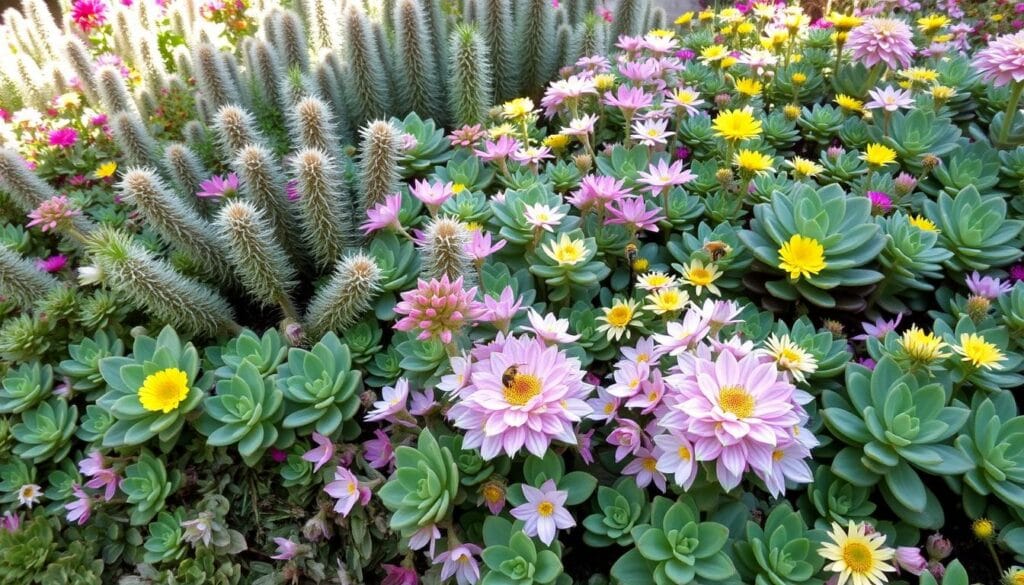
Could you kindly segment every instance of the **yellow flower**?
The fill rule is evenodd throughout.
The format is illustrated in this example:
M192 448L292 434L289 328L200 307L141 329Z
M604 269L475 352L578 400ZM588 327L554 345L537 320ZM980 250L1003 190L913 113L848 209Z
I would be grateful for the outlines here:
M834 28L838 31L847 32L858 26L862 23L862 19L854 15L847 15L834 12L827 19L832 23Z
M685 88L680 88L675 91L672 96L673 102L680 106L684 106L688 105L692 106L699 100L700 96L698 92Z
M865 523L856 524L850 519L847 530L837 523L832 522L832 530L828 533L831 541L823 543L817 552L825 559L832 562L823 568L839 574L839 583L850 582L854 585L880 585L888 580L884 573L895 571L895 567L887 562L895 557L895 550L884 546L886 535L879 533L867 535Z
M471 232L476 232L482 229L482 225L477 222L467 222L465 225L466 229Z
M788 241L782 245L778 252L780 260L778 267L789 274L790 279L795 280L802 276L808 278L819 273L827 267L823 247L816 239L803 236L795 233Z
M649 266L649 260L642 257L638 257L632 261L631 266L634 272L644 272L648 270Z
M796 53L798 54L795 54L791 55L790 59L792 63L798 63L802 62L803 58L802 54Z
M611 308L602 308L604 315L596 319L604 323L597 328L598 332L605 332L609 340L613 339L618 340L624 335L628 339L630 335L628 328L638 322L637 318L641 314L638 310L639 303L633 299L625 300L616 300Z
M568 234L563 233L558 241L549 243L542 246L542 250L547 254L549 258L558 262L559 266L571 266L586 261L588 254L587 250L582 239L571 239Z
M946 101L952 98L956 95L956 90L948 86L940 85L936 85L931 88L931 94L934 100Z
M794 157L792 161L786 161L786 164L794 170L794 174L799 178L808 177L813 177L824 171L824 168L820 165L810 160L800 157Z
M737 92L745 96L754 97L758 95L762 92L763 86L760 82L755 79L745 78L740 78L735 83L735 88Z
M655 271L640 275L637 279L636 286L643 290L657 290L663 288L671 287L676 285L676 277L660 271Z
M741 21L744 17L741 11L732 7L722 9L719 13L720 20L733 23Z
M919 28L923 34L930 35L949 24L950 20L947 16L938 14L933 14L918 19L917 22Z
M100 179L111 177L117 171L117 164L113 161L109 161L102 164L94 171L95 178Z
M728 25L721 27L721 28L719 32L722 36L728 36L732 34L734 29L732 25Z
M707 288L709 292L717 296L722 293L714 283L721 275L716 265L710 262L706 267L700 259L693 259L689 265L684 265L683 270L682 281L687 284L695 287L697 296L701 294L704 288Z
M452 191L454 194L458 194L466 190L468 188L462 183L454 183L452 187Z
M714 10L702 10L698 15L699 20L708 20L714 17Z
M915 325L913 325L901 335L900 344L908 357L917 362L929 362L945 358L951 355L942 351L947 346L941 339L933 333L923 331Z
M693 19L695 15L694 11L689 11L682 14L674 20L674 24L679 25L684 25L690 23Z
M940 231L934 222L920 215L913 215L909 217L909 223L914 226L924 231L937 233Z
M796 120L801 114L801 110L799 106L792 104L788 104L783 108L783 112L786 118L790 120Z
M837 94L834 101L843 109L852 112L862 112L864 104L863 101L853 98L844 94Z
M560 150L565 148L570 143L570 137L562 134L552 134L545 138L543 142L544 145L554 150Z
M756 29L754 23L744 22L739 24L736 28L736 33L743 35L747 35L753 33Z
M724 59L729 56L729 50L723 45L714 44L707 47L702 50L700 60L707 64Z
M989 540L995 535L995 524L990 520L986 518L980 518L972 522L972 531L976 537L982 540Z
M615 76L612 74L598 74L594 78L595 87L599 90L604 91L613 88L615 83Z
M176 368L167 368L151 374L146 377L138 391L138 398L141 405L146 411L169 413L177 408L182 401L187 397L190 391L187 374L183 371Z
M896 161L897 154L894 150L884 145L876 143L872 143L867 145L865 153L860 158L865 161L871 166L882 167L892 163Z
M56 105L60 110L71 106L79 106L81 102L81 96L75 92L70 92L60 95L56 100Z
M673 31L665 29L654 29L649 31L648 35L659 38L663 38L668 39L672 38L676 35Z
M981 335L964 333L960 337L960 346L951 346L955 352L963 356L962 361L969 362L975 367L979 367L987 369L1001 369L1000 361L1005 361L1006 357L995 344L987 341Z
M789 33L784 30L776 30L771 34L770 41L773 46L780 47L786 43L789 39Z
M762 128L761 121L754 116L752 108L748 106L742 109L727 110L720 113L714 120L713 125L716 135L721 137L728 141L733 142L754 138L760 135Z
M955 35L948 33L940 35L933 36L933 41L937 43L944 43L952 41Z
M643 309L650 310L659 315L679 311L686 307L689 301L689 294L674 287L660 289L647 295L646 299L649 304L645 305Z
M807 77L804 73L796 72L792 74L790 79L792 84L796 86L801 86L806 83Z
M1006 585L1024 585L1024 568L1018 566L1014 566L1006 570L1004 574L1003 581Z
M913 67L899 71L899 76L909 81L913 84L928 84L934 82L938 79L938 72L932 69L917 67Z
M509 123L504 123L499 125L491 127L488 131L490 138L495 139L499 138L503 136L513 135L516 133L516 129Z
M817 369L817 361L815 357L790 339L789 335L784 335L780 338L773 333L765 342L766 346L765 353L773 359L781 370L789 372L797 382L805 382L805 374L813 374Z
M992 22L1001 22L1004 18L1002 14L994 14L989 17Z
M533 114L534 110L534 102L529 98L524 97L514 99L504 103L502 107L503 116L507 119L512 120L521 120Z
M742 170L750 174L762 174L773 170L773 157L763 153L746 149L742 149L734 154L734 164Z

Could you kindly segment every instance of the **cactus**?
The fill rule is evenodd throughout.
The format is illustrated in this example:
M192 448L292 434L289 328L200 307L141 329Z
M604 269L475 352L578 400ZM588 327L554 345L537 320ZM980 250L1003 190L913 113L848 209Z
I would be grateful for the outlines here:
M225 65L221 53L210 43L201 43L196 46L192 54L192 61L197 86L213 106L218 107L230 104L240 104L241 100L238 90Z
M5 148L0 150L0 184L4 189L8 197L26 213L30 212L37 207L44 201L57 196L57 192L28 168L25 162L15 150Z
M183 201L190 202L195 207L195 194L201 191L201 184L204 178L209 176L209 172L204 168L201 161L196 153L186 145L178 143L170 143L164 151L164 163L172 180L182 196Z
M242 329L234 322L232 307L217 293L201 283L185 277L173 270L167 262L156 258L125 233L109 228L101 228L90 240L88 249L96 265L104 276L104 282L138 306L147 310L156 317L190 333L212 335L221 330L236 332Z
M422 274L424 279L432 279L447 276L451 281L461 277L469 287L476 275L471 258L466 250L471 238L468 228L456 218L438 217L427 226L424 235L424 243L422 251Z
M149 88L154 91L166 87L168 73L155 35L149 28L143 27L133 38L137 39L136 53L139 59L143 76Z
M310 47L314 52L324 49L329 50L335 50L340 49L340 36L337 26L340 20L340 15L338 9L338 3L334 0L302 0L303 10L308 24Z
M232 164L233 169L240 179L240 191L267 214L277 240L286 250L290 249L291 235L296 233L294 217L286 199L283 173L276 159L267 148L257 145L249 145L240 151Z
M340 260L330 280L320 287L306 311L306 322L310 336L317 339L329 331L337 331L350 326L371 308L371 303L380 291L381 270L374 258L361 251Z
M549 1L544 0L527 0L521 8L525 12L518 17L520 27L516 38L521 46L520 78L522 93L533 96L540 95L555 69L554 23Z
M414 111L422 115L439 121L444 114L439 87L436 76L438 72L434 59L434 46L429 29L424 16L424 11L417 0L400 0L395 16L394 24L397 54L402 57L398 60L399 69L397 77L399 81L398 94L399 104L403 112Z
M82 91L93 106L98 107L102 105L98 94L98 83L93 66L93 59L89 52L89 50L81 39L71 36L64 39L63 52L67 62L81 83Z
M237 200L226 205L219 213L217 224L227 244L231 260L248 292L264 305L278 304L289 319L298 322L298 317L290 296L295 274L287 255L275 238L270 225L260 210L247 201Z
M263 92L268 102L284 107L277 84L279 80L285 76L285 70L281 63L279 55L270 44L262 41L254 41L250 54L249 72L253 80L253 84Z
M111 66L104 66L97 71L97 92L100 103L109 113L128 112L135 112L137 109L133 99L129 93L119 70Z
M308 52L305 35L298 15L291 11L281 11L278 16L276 26L278 35L275 45L280 52L285 67L296 67L305 72L309 70Z
M156 167L159 161L157 157L158 149L157 143L151 135L142 119L135 113L121 112L114 115L111 120L111 128L115 141L120 148L129 164L133 166L141 166Z
M461 25L452 32L450 43L451 71L452 81L449 94L449 105L451 117L455 124L466 125L478 124L485 121L493 92L490 58L487 46L478 32L470 25Z
M351 239L354 232L351 215L342 203L347 199L340 193L344 188L337 163L324 149L309 148L296 153L292 163L294 176L297 182L304 239L317 265L323 267L331 266L339 257L346 239Z
M643 33L643 28L645 21L644 10L645 0L620 0L615 12L613 19L612 39L615 40L620 36L624 35L629 36L636 36Z
M513 40L514 24L512 17L510 0L477 0L477 11L480 24L480 33L486 44L493 62L494 88L493 103L500 103L516 97L519 89L517 49L518 43Z
M372 123L361 131L362 151L360 156L361 180L364 197L363 202L366 210L385 201L386 196L398 190L400 145L398 131L387 121L379 120Z
M291 138L294 144L300 148L318 149L328 152L336 151L340 143L334 132L334 124L332 111L325 102L315 97L307 97L302 99L297 103L288 119Z
M0 244L0 296L5 298L19 306L26 309L31 308L36 301L60 286L57 280L48 274L40 271L28 260L23 258L16 252Z
M370 120L384 116L386 112L387 79L384 75L384 65L375 47L371 30L365 15L356 3L350 3L344 17L344 27L345 45L348 52L348 73L345 85L353 123L359 126Z
M317 92L326 102L329 112L333 114L334 128L333 132L342 144L352 143L352 131L348 117L344 110L344 91L340 84L337 66L337 57L333 53L325 55L324 60L319 63L314 72L314 76Z
M255 120L251 113L234 105L225 105L218 110L215 116L214 130L216 140L224 160L232 160L240 150L250 145L258 145L267 146L267 140L257 131Z

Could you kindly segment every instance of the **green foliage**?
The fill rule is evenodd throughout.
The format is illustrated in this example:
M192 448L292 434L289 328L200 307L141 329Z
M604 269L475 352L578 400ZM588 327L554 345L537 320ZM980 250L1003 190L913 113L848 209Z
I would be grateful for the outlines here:
M216 393L204 402L202 415L196 426L207 437L207 444L219 447L237 444L239 453L247 465L254 466L263 455L265 450L280 439L276 424L282 417L283 392L276 387L273 377L264 377L253 362L242 360L232 377L218 382L216 386Z
M538 550L537 544L515 525L499 517L489 517L484 521L483 534L486 547L481 554L487 569L481 581L481 585L548 585L561 578L563 568L559 555L560 549L556 542L553 550L545 549Z
M54 532L47 519L40 514L24 524L21 529L10 532L0 529L0 582L13 584L20 583L32 583L37 581L47 569L48 559L58 545L54 542Z
M12 452L19 457L37 464L50 460L56 463L62 460L71 449L70 439L75 432L78 410L76 405L69 406L67 401L57 397L53 397L48 400L40 403L33 409L21 412L21 421L12 427L11 434L17 442Z
M1024 226L1024 221L1007 218L1007 207L1004 199L997 197L982 197L977 188L972 185L962 189L953 197L946 193L939 193L937 201L924 201L924 215L939 227L939 240L944 247L952 252L953 256L944 263L947 267L955 271L984 270L1009 264L1021 257L1019 235Z
M20 413L35 406L52 392L53 384L53 368L48 365L42 365L38 362L21 364L18 368L9 370L0 383L0 413Z
M423 430L419 435L416 449L401 445L395 450L396 472L380 490L379 495L385 506L393 513L389 522L390 527L407 537L422 527L445 521L451 512L459 486L459 472L450 450L439 445L430 430Z
M582 523L587 530L583 537L588 546L605 547L615 544L621 546L629 546L633 544L632 528L636 525L646 523L649 512L649 504L646 493L630 478L620 478L613 487L601 486L597 487L597 509L595 513L585 517Z
M132 526L144 525L164 509L166 498L177 490L180 483L180 474L174 469L169 475L162 461L147 450L143 449L136 462L126 467L124 477L120 487L127 497L127 503L131 505L130 522Z
M359 393L361 389L361 372L352 369L351 356L348 349L333 332L329 332L309 350L294 347L289 349L287 361L279 367L276 382L285 399L285 417L282 424L287 429L297 429L300 434L305 435L315 430L324 435L331 435L346 423L356 424L353 418L359 406Z
M735 557L738 562L739 573L745 582L752 582L758 585L778 584L793 585L803 584L818 585L824 582L819 576L825 561L816 551L825 538L824 532L813 530L809 531L798 513L787 504L775 506L766 519L763 528L753 521L746 524L746 540L734 542Z

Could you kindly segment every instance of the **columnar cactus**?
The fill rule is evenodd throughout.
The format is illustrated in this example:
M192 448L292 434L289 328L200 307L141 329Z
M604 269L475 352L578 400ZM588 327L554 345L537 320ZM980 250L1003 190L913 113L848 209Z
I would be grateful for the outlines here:
M349 68L346 82L347 98L352 117L353 123L358 126L370 120L384 116L387 109L387 81L381 55L376 51L371 27L359 4L354 2L349 4L343 19L345 46L348 53Z
M442 84L437 83L437 69L434 52L435 47L424 14L424 10L418 0L400 0L394 15L394 28L397 54L402 57L397 61L398 67L399 92L397 105L403 112L414 111L426 117L440 120L444 114L440 88Z
M130 165L136 166L157 167L159 162L158 146L138 113L121 112L113 115L110 122L111 129L115 140Z
M215 116L213 127L217 143L220 148L223 159L227 161L233 160L240 150L250 145L264 145L268 144L256 127L256 122L251 113L235 105L225 105L218 110Z
M340 260L331 278L318 289L306 312L305 321L310 336L314 338L321 336L329 331L339 331L353 324L364 314L371 309L371 304L381 290L382 272L373 256L358 251Z
M281 54L284 66L291 68L296 67L305 72L309 70L308 51L306 40L301 21L296 13L288 10L278 12L276 27L278 36L274 44Z
M297 153L292 160L292 173L295 178L299 195L299 207L303 236L311 255L318 266L329 267L338 259L346 242L354 239L355 231L351 215L343 204L348 198L341 193L345 188L337 162L324 150L317 148L308 148Z
M73 36L68 36L63 41L63 53L72 69L80 81L82 90L89 102L95 106L101 106L98 90L98 82L94 70L93 59L83 40Z
M522 93L533 96L539 95L555 70L555 29L550 3L545 0L525 0L520 8L522 13L518 15L519 28L516 38L521 47L520 52L521 58L519 71Z
M439 217L432 221L427 227L424 234L424 244L422 254L422 276L426 279L440 278L446 275L451 281L460 278L469 281L475 280L476 273L471 257L466 250L472 237L465 224L455 218Z
M44 201L57 196L56 191L27 167L26 163L16 151L4 148L0 150L0 185L8 196L26 213L35 209Z
M164 165L175 185L183 196L184 201L195 201L195 194L202 190L201 183L209 174L196 153L186 145L178 143L171 143L164 150Z
M400 145L399 133L393 125L386 121L380 120L373 122L361 131L362 145L360 158L361 178L365 208L369 209L385 201L386 197L398 190Z
M0 243L0 296L4 297L19 306L26 309L31 308L36 301L60 286L55 278L37 269L34 264L17 253L4 245Z
M469 125L482 123L485 119L494 93L489 49L473 25L464 24L456 27L451 34L450 45L450 68L452 81L449 94L449 112L454 124Z
M104 109L112 114L122 112L136 112L137 108L129 92L119 69L112 66L103 66L97 72L97 91L100 102Z
M288 118L290 132L292 141L298 148L317 149L327 153L335 152L340 144L335 132L334 116L330 107L323 101L318 98L308 96L298 101Z
M194 49L192 55L192 61L197 84L203 94L213 106L218 107L230 104L241 104L241 98L232 78L226 67L221 53L211 43L200 43Z
M296 223L286 197L282 170L273 154L265 147L258 145L250 145L241 149L231 166L240 179L240 191L268 215L268 220L274 231L277 240L286 250L291 250L292 235L296 234Z
M518 42L514 40L515 23L512 17L511 0L475 0L480 29L480 33L486 44L493 62L494 86L493 103L501 103L517 96L520 87L518 71L519 64L518 55Z
M340 16L338 9L338 3L334 0L302 0L303 11L308 27L310 48L315 52L323 49L330 50L341 50L340 34L338 27Z

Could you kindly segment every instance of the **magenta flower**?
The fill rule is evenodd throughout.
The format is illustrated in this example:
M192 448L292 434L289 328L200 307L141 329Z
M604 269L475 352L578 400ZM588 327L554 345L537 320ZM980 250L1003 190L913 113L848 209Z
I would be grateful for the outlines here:
M659 232L658 222L665 219L661 212L661 208L656 206L648 210L646 201L641 197L626 197L619 200L608 207L609 214L605 221L606 225L622 224L626 226L634 234L641 231Z
M20 528L21 522L20 514L19 516L9 511L6 511L0 521L0 529L10 533L16 532Z
M375 469L379 469L390 468L394 461L394 449L390 439L385 432L379 429L374 429L374 438L370 439L363 443L363 455L368 464Z
M348 516L357 502L364 507L372 497L372 493L368 487L361 485L357 477L349 470L341 466L336 469L334 481L327 483L323 489L326 493L337 500L333 510L343 516Z
M502 452L512 457L524 448L541 458L553 440L559 440L572 445L575 441L574 424L590 413L591 409L585 401L592 388L584 382L579 360L568 356L556 347L549 347L532 338L511 336L504 339L504 343L472 365L467 384L457 392L458 399L448 412L448 416L458 428L465 430L464 449L479 448L484 459L489 461ZM517 369L511 379L505 374L512 365Z
M1024 280L1024 264L1019 263L1010 267L1009 272L1009 280L1014 283Z
M433 279L429 281L419 280L416 289L401 293L401 300L395 308L395 312L405 316L395 323L394 328L400 331L419 330L418 339L423 340L437 338L446 344L451 343L455 335L471 322L479 319L482 313L482 305L475 300L476 286L466 290L461 276L453 282L445 275L440 279Z
M106 124L108 120L108 116L105 114L98 114L91 117L89 121L90 125L98 127L102 127Z
M77 131L72 128L61 128L52 130L49 133L49 145L61 148L71 148L77 141L78 135Z
M895 332L902 319L903 313L897 313L896 318L892 320L886 320L881 317L876 318L874 323L866 322L861 323L864 333L853 337L852 339L861 341L866 340L870 337L882 340L888 332Z
M887 86L882 89L873 89L868 92L872 100L865 104L865 108L869 109L880 108L889 112L893 112L903 109L913 108L915 104L913 97L910 91L896 89L891 86Z
M301 548L299 544L290 540L290 539L279 537L275 537L273 540L277 547L277 554L270 557L271 559L280 560L289 560L298 555L301 550Z
M508 135L504 135L499 138L497 142L486 140L483 150L474 150L474 153L482 160L490 162L495 161L503 161L519 148L520 144L517 140Z
M91 502L90 498L81 488L80 484L72 484L72 492L76 499L65 505L67 512L67 521L74 522L80 525L84 525L88 520L91 514Z
M994 300L1000 296L1012 290L1013 286L1010 282L1003 282L1001 279L989 276L982 277L976 270L971 275L966 278L966 285L973 295L976 295L990 300Z
M200 191L196 193L196 197L214 199L224 197L231 197L237 194L239 186L239 180L237 174L231 173L224 177L216 175L207 180L200 183Z
M548 479L539 489L523 483L522 489L526 502L514 508L510 512L513 517L525 522L524 531L528 536L536 536L546 545L550 545L555 539L557 530L571 528L577 524L564 506L569 492L557 490L554 480Z
M394 387L386 386L382 389L382 393L381 400L374 402L373 408L366 416L364 420L368 422L383 420L388 420L394 422L395 416L405 411L407 404L409 393L409 387L408 380L404 378L399 378Z
M326 436L314 431L312 435L312 439L318 446L304 453L301 458L306 461L314 463L314 473L319 471L321 467L330 462L333 458L335 451L335 446L332 440Z
M431 183L425 180L417 180L410 190L414 196L426 205L434 213L446 201L454 195L454 184L451 182L443 183L439 182L435 183Z
M367 210L367 221L363 223L360 227L367 235L381 229L388 228L397 231L404 231L399 218L402 203L402 199L401 195L396 193L386 196L384 202L378 204L372 209Z
M893 204L892 198L886 193L878 191L869 191L867 195L872 205L873 210L877 213L883 215L892 210Z
M699 469L693 454L693 447L691 442L687 440L683 433L670 433L657 435L652 439L656 446L658 454L656 469L665 474L672 474L676 485L682 487L685 492L689 490L696 478Z
M122 480L115 469L106 467L106 463L102 454L98 451L93 451L90 455L79 462L78 465L79 470L84 476L92 478L84 485L92 489L104 489L103 497L105 501L110 501L114 496Z
M980 73L983 80L992 83L997 87L1003 86L1012 82L1017 83L1024 81L1024 30L1016 33L998 36L986 47L976 53L973 62L974 68Z
M67 256L60 254L56 255L53 255L46 258L37 260L36 267L41 271L49 273L55 273L64 269L68 262Z
M645 488L652 483L662 492L666 491L667 485L665 476L657 468L658 456L650 450L646 448L642 448L637 451L636 457L625 466L622 471L623 475L630 476L634 476L638 487Z
M915 50L912 31L906 23L897 19L876 17L867 19L860 25L850 31L846 46L852 53L853 59L870 68L879 63L883 63L893 70L910 67Z
M581 181L579 190L573 192L573 194L567 201L582 211L593 205L603 208L608 204L630 194L630 190L624 187L624 180L609 176L587 175Z
M485 132L480 124L474 125L465 125L458 129L452 131L448 138L453 147L473 148L486 134L486 130Z
M477 561L474 557L481 553L481 547L469 543L459 545L438 555L434 560L434 564L443 564L439 578L442 582L454 576L458 585L475 585L480 579L480 569Z
M902 546L896 548L894 559L899 569L906 571L916 576L921 574L926 571L928 567L928 563L922 554L920 549L916 547L908 547Z
M563 344L573 342L580 338L580 335L572 335L568 333L569 323L568 319L559 319L553 314L549 313L543 316L543 317L531 307L528 311L529 326L522 326L521 329L535 334L537 338L549 344Z
M516 296L514 292L510 286L506 286L502 291L499 297L495 298L489 295L484 295L483 300L484 310L481 318L485 321L488 321L498 329L507 333L511 321L519 311L522 305L522 299Z
M74 0L72 7L72 19L81 30L87 34L93 29L103 25L106 21L106 5L100 0Z
M419 578L417 573L414 568L409 568L388 564L381 564L385 572L385 576L380 585L419 585Z
M59 195L50 198L44 201L35 209L28 214L29 221L25 227L39 226L42 232L67 227L72 222L73 218L80 215L80 211L72 205L67 196Z
M651 164L647 172L640 171L638 182L648 186L646 190L653 193L660 193L666 189L687 183L697 178L690 170L683 170L683 161L676 161L669 164L663 159L656 164Z
M301 200L301 195L298 189L298 181L295 179L291 179L287 181L285 188L286 193L286 197L289 202L295 202Z
M471 257L476 261L481 262L496 252L502 249L507 244L506 240L502 239L492 245L492 237L490 233L480 229L472 232L471 240L467 250Z

